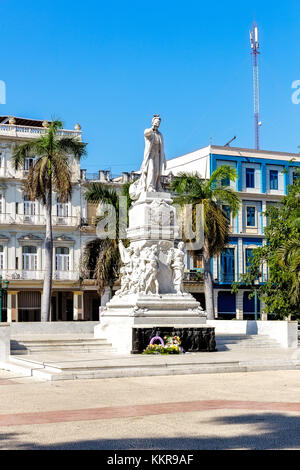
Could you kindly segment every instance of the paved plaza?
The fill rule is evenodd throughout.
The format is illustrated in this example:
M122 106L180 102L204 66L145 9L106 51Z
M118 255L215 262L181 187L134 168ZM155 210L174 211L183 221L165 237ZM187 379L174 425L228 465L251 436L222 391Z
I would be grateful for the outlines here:
M151 377L134 377L50 382L37 380L31 377L22 377L14 373L0 370L0 385L3 398L0 403L0 423L1 449L119 449L160 449L164 450L215 449L300 449L300 370L285 370Z

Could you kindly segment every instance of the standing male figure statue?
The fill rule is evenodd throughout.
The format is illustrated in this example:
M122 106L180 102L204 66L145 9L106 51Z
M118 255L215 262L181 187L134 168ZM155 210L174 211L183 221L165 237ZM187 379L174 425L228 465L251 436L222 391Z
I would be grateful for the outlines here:
M144 131L145 142L144 159L140 170L141 174L140 178L130 186L130 195L133 200L138 199L142 192L150 192L163 191L160 180L162 174L166 167L166 160L164 152L164 148L163 137L161 133L158 129L161 122L160 116L155 114L152 120L152 127Z

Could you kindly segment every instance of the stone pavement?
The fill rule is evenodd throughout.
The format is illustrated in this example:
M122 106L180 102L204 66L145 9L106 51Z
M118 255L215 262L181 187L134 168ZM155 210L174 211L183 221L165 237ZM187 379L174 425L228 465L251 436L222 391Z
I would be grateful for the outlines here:
M0 404L0 445L2 449L192 449L300 449L300 370L289 371L278 370L260 372L165 376L155 377L132 377L112 379L48 382L42 382L30 377L25 378L9 372L0 371L0 388L2 392Z

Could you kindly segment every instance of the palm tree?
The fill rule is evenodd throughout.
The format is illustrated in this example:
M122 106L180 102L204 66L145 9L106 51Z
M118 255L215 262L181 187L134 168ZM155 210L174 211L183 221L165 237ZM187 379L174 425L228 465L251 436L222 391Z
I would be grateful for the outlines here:
M93 277L97 282L99 296L103 294L107 286L109 287L112 295L114 282L118 279L121 262L118 244L119 240L120 232L124 232L124 245L129 244L125 237L125 231L128 219L124 220L120 217L120 200L119 195L115 189L99 183L92 182L86 185L85 197L89 203L108 205L114 207L116 218L111 222L116 222L115 233L115 237L102 239L98 238L91 241L87 244L84 251L82 264L83 268L83 273L88 271L92 273ZM125 183L120 194L126 198L127 215L131 204L131 200L129 194L129 187L131 183ZM97 226L98 218L95 223Z
M12 156L12 160L15 170L23 167L25 159L31 156L36 156L35 164L30 168L28 175L24 183L24 190L27 196L32 200L40 200L46 209L45 259L45 272L41 305L41 321L49 321L50 315L51 296L52 286L52 274L53 268L52 263L53 251L52 228L52 191L56 191L62 203L67 201L72 192L70 156L72 155L78 161L86 152L86 144L79 141L75 138L71 137L58 137L58 130L64 126L61 121L51 121L44 134L32 141L17 146Z
M203 212L203 220L204 238L202 251L203 255L204 281L207 319L214 319L214 314L213 283L211 269L211 258L221 253L227 243L230 230L230 223L227 215L222 208L222 204L229 206L232 217L236 216L238 212L240 204L240 200L238 194L228 186L230 181L236 181L238 176L236 170L229 166L223 165L214 171L209 179L203 179L196 173L179 173L173 180L171 184L171 190L178 194L174 201L182 206L185 204L191 204L194 210L197 204L202 204Z
M278 249L277 256L278 254L279 263L287 267L289 272L291 276L291 282L289 288L290 294L291 304L295 306L299 305L300 301L300 241L295 239L296 240L289 240L285 245Z

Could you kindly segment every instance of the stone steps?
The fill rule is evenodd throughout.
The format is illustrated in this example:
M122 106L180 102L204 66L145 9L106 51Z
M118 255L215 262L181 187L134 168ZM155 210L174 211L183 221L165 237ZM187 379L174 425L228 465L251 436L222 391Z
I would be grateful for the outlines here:
M80 338L72 336L63 336L47 337L44 335L36 337L31 336L27 338L24 337L20 338L15 337L11 339L11 355L27 355L39 352L58 351L65 351L83 353L88 353L100 351L108 351L115 352L111 344L104 339L96 339L91 335L81 336Z
M226 360L216 357L202 359L202 353L193 353L188 355L167 357L157 356L117 356L113 357L108 354L95 360L95 355L90 359L86 355L86 360L82 358L69 358L63 362L51 358L50 352L47 360L32 357L12 356L5 368L12 371L41 380L53 381L62 380L91 379L151 376L181 375L194 374L245 372L265 370L275 370L300 369L300 361L276 358L271 361L262 359L244 360Z
M238 334L240 335L226 334L216 334L216 346L217 350L230 350L250 348L280 348L280 345L273 339L265 335L246 335Z

